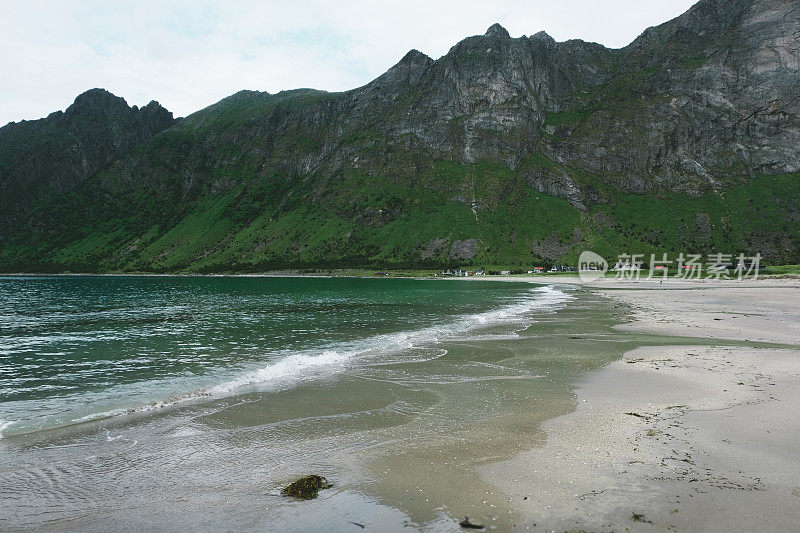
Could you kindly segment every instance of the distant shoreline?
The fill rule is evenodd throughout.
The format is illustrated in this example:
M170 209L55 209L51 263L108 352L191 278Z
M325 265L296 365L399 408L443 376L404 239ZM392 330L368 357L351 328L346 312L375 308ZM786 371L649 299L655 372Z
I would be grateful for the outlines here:
M368 270L357 270L352 272L340 271L307 273L294 271L281 271L250 273L130 273L126 272L80 273L15 272L9 273L0 273L0 277L155 277L218 278L345 278L372 279L402 279L459 280L526 281L552 283L566 283L577 284L592 288L621 288L646 284L657 284L660 279L618 279L612 275L589 282L584 282L577 274L569 275L551 273L539 274L525 274L462 276L407 274L389 271L389 275L381 275L367 274ZM733 283L739 284L760 283L767 280L800 280L800 274L788 273L762 274L756 279L730 280L698 279L684 279L676 277L670 277L663 280L673 287L676 283L687 287L708 284L716 286L720 284Z

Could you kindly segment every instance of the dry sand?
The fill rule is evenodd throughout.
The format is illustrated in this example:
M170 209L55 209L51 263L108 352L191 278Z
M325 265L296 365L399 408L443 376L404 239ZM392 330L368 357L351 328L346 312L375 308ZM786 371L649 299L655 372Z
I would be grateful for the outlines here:
M767 279L737 282L634 282L603 280L588 285L604 295L634 306L632 321L619 327L634 332L787 344L794 347L698 346L643 347L626 353L624 358L586 376L576 389L578 408L572 413L546 422L547 444L521 454L510 460L480 467L481 477L505 491L527 519L522 529L565 531L797 531L800 521L800 280ZM574 278L563 279L543 278L545 282L575 282Z

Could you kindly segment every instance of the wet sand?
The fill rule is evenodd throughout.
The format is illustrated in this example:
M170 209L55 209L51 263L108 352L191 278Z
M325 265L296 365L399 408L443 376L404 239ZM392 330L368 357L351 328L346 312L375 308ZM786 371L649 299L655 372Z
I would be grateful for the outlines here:
M517 501L527 527L534 530L649 531L794 531L800 522L800 359L800 280L766 279L740 282L628 282L605 279L588 285L597 293L632 306L631 321L616 328L630 332L782 344L787 346L644 346L627 352L622 359L584 376L576 390L577 411L544 423L546 442L542 447L521 453L511 460L479 467L482 477Z

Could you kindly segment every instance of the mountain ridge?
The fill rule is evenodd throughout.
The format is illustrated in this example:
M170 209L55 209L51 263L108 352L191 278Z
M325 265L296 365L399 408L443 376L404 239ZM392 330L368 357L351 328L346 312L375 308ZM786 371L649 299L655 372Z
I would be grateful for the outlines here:
M557 42L545 34L512 38L502 26L492 24L485 34L465 38L436 61L413 49L383 74L362 87L338 93L301 89L275 94L243 90L181 120L114 159L71 192L37 207L37 219L5 231L9 238L0 248L0 269L183 271L243 271L290 267L451 265L455 262L520 266L535 261L572 261L583 247L608 253L706 250L762 252L775 262L797 261L800 245L797 225L800 128L797 94L800 54L792 23L800 7L786 0L702 0L680 17L646 30L625 48L612 49L578 40ZM89 213L78 220L72 212Z

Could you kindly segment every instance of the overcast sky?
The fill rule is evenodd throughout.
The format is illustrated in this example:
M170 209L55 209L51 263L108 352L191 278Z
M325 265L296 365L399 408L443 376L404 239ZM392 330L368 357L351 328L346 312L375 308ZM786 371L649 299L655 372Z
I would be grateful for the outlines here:
M695 0L544 0L512 1L493 0L311 1L295 0L201 1L127 0L79 1L3 0L0 9L0 123L39 118L68 106L78 94L92 87L102 87L138 106L155 99L178 116L185 116L239 90L248 89L273 92L301 87L338 91L360 86L381 74L413 47L437 59L463 37L483 33L493 22L499 22L515 37L545 30L558 41L578 38L620 48L630 42L647 27L660 24L686 11Z

